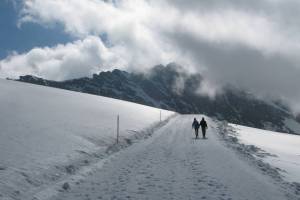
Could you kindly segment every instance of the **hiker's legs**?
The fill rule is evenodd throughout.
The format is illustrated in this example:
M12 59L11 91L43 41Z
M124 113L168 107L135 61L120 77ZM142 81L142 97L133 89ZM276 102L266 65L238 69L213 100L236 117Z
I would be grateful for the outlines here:
M206 128L202 128L202 134L203 138L205 138L206 132Z
M195 134L197 139L198 137L198 133L199 129L195 129Z

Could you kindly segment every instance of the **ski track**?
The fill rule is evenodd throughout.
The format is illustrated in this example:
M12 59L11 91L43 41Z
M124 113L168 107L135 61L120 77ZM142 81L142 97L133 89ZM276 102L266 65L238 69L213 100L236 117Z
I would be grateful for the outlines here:
M170 122L160 129L150 138L133 145L115 155L105 161L100 169L90 174L83 180L71 186L69 190L59 193L51 200L81 200L114 199L118 200L131 199L145 200L148 199L178 199L182 200L199 199L238 200L282 200L286 199L285 191L280 187L269 177L261 174L261 172L238 157L233 150L225 147L217 136L217 128L213 121L207 119L209 127L206 140L200 139L195 141L191 126L193 115L188 115L184 116L178 116L170 120Z

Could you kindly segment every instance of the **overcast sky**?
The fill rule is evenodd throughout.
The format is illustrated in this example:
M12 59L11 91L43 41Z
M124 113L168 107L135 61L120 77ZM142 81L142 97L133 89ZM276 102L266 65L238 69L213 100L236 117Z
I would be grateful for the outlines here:
M30 74L53 80L62 80L87 76L99 71L117 68L133 71L144 71L157 64L166 64L172 62L177 62L191 72L201 72L206 78L206 91L217 91L227 84L233 84L251 91L260 96L270 96L286 100L296 110L300 111L300 55L300 0L260 0L254 1L242 0L105 0L5 0L0 2L0 24L1 28L0 39L0 77L8 77L15 78L21 75Z

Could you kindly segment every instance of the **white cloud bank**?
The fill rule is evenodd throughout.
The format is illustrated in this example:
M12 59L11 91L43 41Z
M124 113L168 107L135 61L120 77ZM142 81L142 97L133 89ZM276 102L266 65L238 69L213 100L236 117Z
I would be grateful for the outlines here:
M67 33L76 38L75 42L54 47L36 48L24 54L13 54L0 62L0 76L5 77L14 77L24 74L31 74L55 80L60 80L90 75L95 72L108 69L119 68L130 70L143 70L156 64L165 64L173 61L185 66L187 70L198 71L204 74L212 88L219 88L223 85L229 83L250 89L260 95L269 95L284 98L297 109L300 96L298 90L300 70L298 51L300 53L300 31L297 20L300 12L300 4L293 0L262 0L254 2L239 0L218 1L214 0L168 0L164 1L152 0L24 0L19 23L21 27L29 23L37 23L46 27L61 24ZM107 39L103 43L99 36L105 35ZM207 84L204 90L211 93Z
M99 66L104 70L110 67L123 65L122 60L116 57L116 50L106 48L98 37L89 36L84 39L76 41L72 43L64 45L58 45L51 48L47 47L43 48L35 48L24 54L20 54L15 53L0 62L1 71L1 75L5 77L17 77L26 74L32 74L55 80L63 80L67 78L75 78L87 76L98 71Z

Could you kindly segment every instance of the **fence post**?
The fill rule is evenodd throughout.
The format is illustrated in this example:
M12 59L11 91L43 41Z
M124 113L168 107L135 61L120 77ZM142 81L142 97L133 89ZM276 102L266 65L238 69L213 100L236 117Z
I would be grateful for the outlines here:
M160 109L160 123L162 119L162 113Z
M117 145L119 142L119 114L117 117Z

